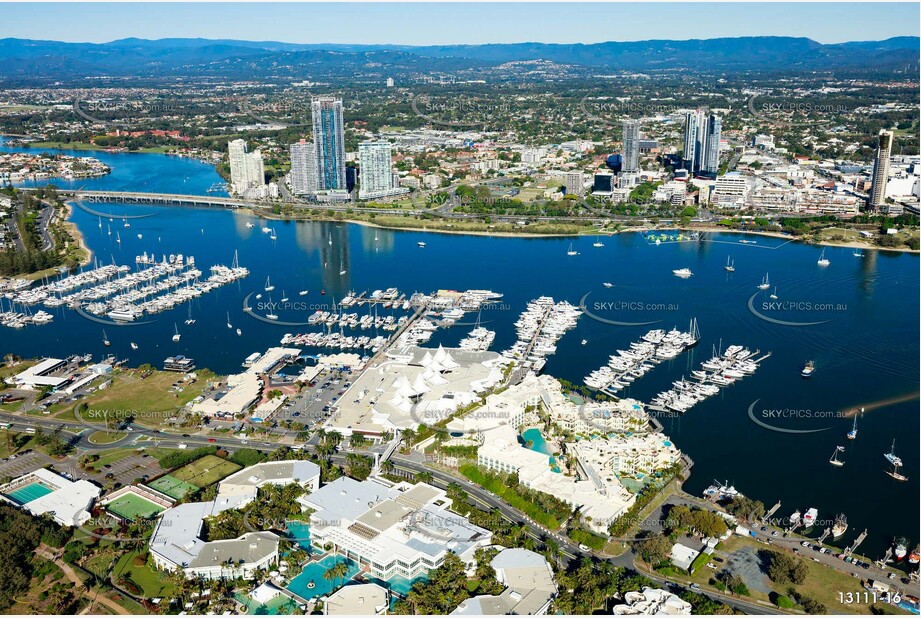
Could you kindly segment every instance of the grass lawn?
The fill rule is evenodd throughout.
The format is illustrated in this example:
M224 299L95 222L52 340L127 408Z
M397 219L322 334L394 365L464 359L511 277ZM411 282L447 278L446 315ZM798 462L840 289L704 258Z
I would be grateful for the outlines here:
M201 488L206 487L241 469L241 466L213 455L207 455L171 473L176 478Z
M97 552L83 564L84 568L101 578L104 578L113 562L117 557L117 553L114 548L108 547Z
M152 427L160 427L181 408L195 397L199 395L206 385L206 380L201 379L195 384L183 383L183 392L174 392L171 388L173 383L182 380L176 373L157 371L142 380L137 370L129 370L115 376L111 385L104 390L96 392L86 398L87 409L81 414L85 419L103 424L103 409L109 419L122 419L133 415L139 424Z
M22 361L17 363L12 366L8 366L7 364L0 365L0 379L4 379L22 372L38 363L38 360L30 360L26 361Z
M146 550L134 550L123 555L118 561L113 570L113 575L116 580L121 576L127 576L142 589L145 597L150 598L169 596L173 595L173 587L163 573L156 570L150 565L149 558L143 567L134 564L134 558L139 555L147 556Z
M112 432L96 431L89 436L88 439L91 443L101 445L110 444L123 438L128 434L120 432Z
M7 458L11 454L16 453L27 448L35 448L35 444L31 444L34 440L34 436L27 434L8 431L4 431L0 436L0 457Z

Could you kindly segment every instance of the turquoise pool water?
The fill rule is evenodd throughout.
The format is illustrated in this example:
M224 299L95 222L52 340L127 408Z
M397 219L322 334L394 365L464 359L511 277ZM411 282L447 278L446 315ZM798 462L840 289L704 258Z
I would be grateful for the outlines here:
M522 433L521 437L526 447L528 442L532 442L532 446L527 448L550 456L549 463L553 472L560 473L561 469L556 465L556 461L548 444L541 433L539 429L531 428L526 430Z
M287 589L304 598L308 599L325 595L344 584L357 574L360 570L358 564L341 556L328 555L317 561L306 565L302 572L292 580ZM330 568L340 562L345 562L348 566L348 572L345 577L337 581L329 581L322 576ZM307 586L312 582L313 588Z
M51 493L53 493L53 489L39 482L34 482L7 493L7 495L20 504L26 504Z
M309 523L298 521L288 521L286 525L289 539L295 542L298 546L309 554L314 553L314 549L310 543L310 532Z

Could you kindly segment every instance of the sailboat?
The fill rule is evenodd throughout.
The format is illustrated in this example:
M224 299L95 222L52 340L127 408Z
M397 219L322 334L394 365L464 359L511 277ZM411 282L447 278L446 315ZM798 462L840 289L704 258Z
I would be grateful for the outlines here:
M568 256L574 256L578 254L578 252L574 250L572 243L570 243L567 253Z
M195 324L196 320L192 318L191 303L188 307L188 317L185 322L186 325L190 325Z
M769 273L766 273L766 274L763 279L761 284L757 285L758 289L763 289L761 290L768 289L770 286L769 277Z
M128 223L127 219L123 219L124 228L131 228L130 223Z
M116 233L116 241L119 245L121 242L120 235L117 231Z
M267 278L266 283L264 289L265 291L270 292L274 290L276 288L270 283L270 279L267 275Z
M304 296L308 294L308 290L304 289L306 290L303 290L299 291L299 295L302 296Z
M277 240L277 235L274 227L273 227L270 234L270 240L274 241Z
M110 340L109 340L105 331L103 329L103 342L104 346L110 346L111 344Z
M838 459L838 453L844 451L844 446L837 446L833 454L833 455L829 461L829 463L835 466L839 467L843 466L845 462Z
M288 301L290 299L285 295L285 291L283 289L283 296L280 301L282 303L284 303Z
M898 481L904 482L909 480L908 477L898 472L898 466L894 465L891 470L886 470L885 473L892 478Z
M820 257L817 263L820 266L827 266L830 264L830 260L828 260L825 256L825 250L823 249L821 253Z
M232 328L232 326L229 315L229 312L227 312L227 320L226 324L228 329Z
M132 350L137 350L139 345L134 342L132 342L131 341L130 346Z
M180 342L181 336L178 330L178 326L174 324L175 333L172 337L172 341L176 342Z
M893 439L892 445L889 453L884 454L884 456L893 466L898 467L902 467L902 462L900 458L895 455L894 451L895 439Z
M856 439L857 433L857 415L855 415L852 430L847 433L847 437L850 441ZM861 408L860 412L863 413L864 409L865 408Z
M111 230L111 226L109 223L107 230L108 228L108 234L110 237L112 233Z
M724 268L727 272L733 272L735 271L734 264L730 257L727 256L727 262Z
M859 250L855 250L852 255L855 257L864 257L864 255L862 251L858 249Z
M596 240L593 244L593 247L597 247L596 248L600 247L604 247L604 243L600 241L600 240L596 235Z
M268 307L270 312L265 315L265 317L271 320L276 320L278 319L278 315L271 312L273 307L274 307L274 303L272 301L270 296L268 305L266 306Z
M775 286L773 291L770 295L769 298L772 299L777 299L778 297L776 293L776 286Z

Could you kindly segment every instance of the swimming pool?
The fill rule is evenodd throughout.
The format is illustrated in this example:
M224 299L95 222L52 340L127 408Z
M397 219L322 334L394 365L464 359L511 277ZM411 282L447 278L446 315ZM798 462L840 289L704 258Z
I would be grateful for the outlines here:
M553 472L560 473L561 471L549 446L539 429L531 428L524 431L521 436L525 446L530 449L550 456L548 462ZM528 447L528 442L532 442L532 446Z
M342 586L358 573L360 569L357 563L342 556L334 555L328 555L316 562L312 562L305 566L302 572L292 580L287 589L306 599L323 596ZM324 573L333 566L341 562L345 562L349 568L345 577L332 581L324 579ZM314 587L308 587L312 583Z
M315 550L310 543L310 530L309 525L305 522L293 520L286 521L286 528L289 539L298 545L300 549L305 550L308 554L312 554Z
M26 504L44 496L53 493L54 489L40 482L34 482L9 492L6 495L18 503L22 505Z

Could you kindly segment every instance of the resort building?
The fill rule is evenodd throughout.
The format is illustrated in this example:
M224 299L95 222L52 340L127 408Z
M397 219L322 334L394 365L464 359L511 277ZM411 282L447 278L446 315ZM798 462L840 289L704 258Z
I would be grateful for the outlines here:
M258 488L267 484L284 485L296 483L310 489L318 488L320 471L318 465L302 460L260 463L233 474L219 484L216 499L205 502L180 504L163 512L149 542L150 553L157 567L166 570L181 569L188 578L198 577L206 579L249 577L258 569L275 564L278 559L279 537L271 532L250 532L235 539L208 542L201 538L204 519L215 516L226 510L244 507L255 499Z
M58 523L63 526L80 526L89 519L94 502L101 492L101 488L87 480L72 481L47 469L40 469L19 477L10 482L0 486L0 500L21 507L38 517L48 514Z
M495 571L498 582L507 588L499 595L481 595L464 600L450 615L545 615L557 591L551 567L543 556L527 549L517 548L506 548L497 554L490 563Z
M641 591L629 591L624 594L624 603L613 607L613 615L691 615L692 605L676 595L665 590L646 587Z
M439 348L435 350L412 346L391 354L384 362L371 367L359 376L343 395L334 414L326 424L327 429L350 435L354 432L372 435L408 428L416 429L423 424L433 424L448 417L458 409L480 399L481 394L500 383L503 375L500 365L501 356L493 352L477 352Z
M342 555L360 564L373 577L386 580L396 576L412 579L441 566L448 553L455 553L471 571L476 568L475 553L477 549L491 544L492 532L468 522L467 518L450 511L451 501L443 490L424 483L411 484L404 482L390 487L373 480L357 481L348 477L341 477L316 491L298 498L302 506L313 511L310 517L310 539L315 547Z
M385 614L389 606L389 593L387 589L374 583L366 583L362 584L350 584L343 587L323 598L323 615L380 615Z
M567 444L567 451L578 463L581 469L592 479L597 475L607 482L612 482L615 476L630 476L639 478L671 466L680 460L681 453L667 437L659 433L646 434L620 434L598 439L583 440Z

